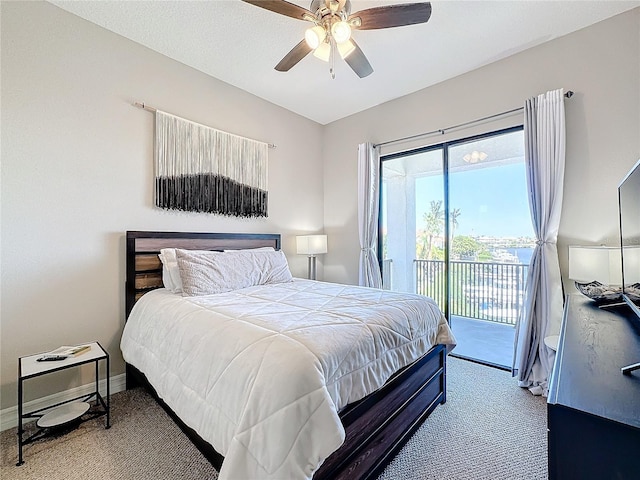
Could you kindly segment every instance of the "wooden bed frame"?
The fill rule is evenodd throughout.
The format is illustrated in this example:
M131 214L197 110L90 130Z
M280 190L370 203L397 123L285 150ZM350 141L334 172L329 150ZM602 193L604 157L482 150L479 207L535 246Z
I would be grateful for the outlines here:
M314 476L314 480L360 480L376 478L421 424L439 404L444 404L446 400L446 349L444 345L436 345L420 359L400 371L379 390L359 401L349 405L340 412L340 417L346 432L346 439L342 446L327 458ZM162 248L175 248L209 250L237 249L270 246L280 250L280 234L239 234L129 231L126 235L126 312L127 318L138 298L148 291L162 287L162 266L157 255ZM219 470L223 460L221 455L178 417L158 396L143 374L131 365L126 364L127 388L145 386L214 466Z

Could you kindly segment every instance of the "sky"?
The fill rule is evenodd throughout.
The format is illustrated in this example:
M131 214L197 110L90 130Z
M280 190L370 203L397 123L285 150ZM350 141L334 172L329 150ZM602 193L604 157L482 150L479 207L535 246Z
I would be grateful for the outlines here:
M449 174L450 211L457 208L461 211L456 230L456 235L510 237L533 237L526 187L526 176L524 163L485 168L473 169ZM429 210L431 201L443 199L443 176L430 176L416 179L416 225L418 230L424 227L423 214Z

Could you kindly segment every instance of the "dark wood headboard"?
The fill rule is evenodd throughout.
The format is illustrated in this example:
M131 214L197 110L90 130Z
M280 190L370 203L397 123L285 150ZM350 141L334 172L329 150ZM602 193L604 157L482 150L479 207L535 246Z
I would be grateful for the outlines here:
M233 249L243 249L269 246L278 250L282 247L280 234L211 233L189 232L168 232L126 231L126 280L125 287L126 315L127 319L136 301L145 293L151 290L163 287L162 278L162 265L158 257L160 250L164 248L177 248L195 250L208 250L217 251Z

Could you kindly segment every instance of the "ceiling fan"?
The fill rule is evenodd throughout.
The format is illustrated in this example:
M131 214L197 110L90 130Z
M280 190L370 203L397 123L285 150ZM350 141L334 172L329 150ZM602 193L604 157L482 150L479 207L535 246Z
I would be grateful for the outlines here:
M309 10L283 0L242 0L245 2L283 15L313 23L314 25L306 30L304 39L300 42L276 65L275 70L284 72L288 71L312 51L316 57L331 63L330 72L335 79L335 58L338 53L361 79L373 73L373 69L362 50L351 36L352 30L367 30L388 28L428 22L431 15L431 4L427 2L402 4L376 7L351 13L351 0L312 0Z

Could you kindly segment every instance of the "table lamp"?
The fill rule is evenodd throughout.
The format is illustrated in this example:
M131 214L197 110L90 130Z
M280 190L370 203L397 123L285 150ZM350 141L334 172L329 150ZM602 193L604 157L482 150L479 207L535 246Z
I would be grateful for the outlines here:
M327 235L306 235L302 236L296 236L296 240L297 254L303 254L308 256L308 278L312 280L316 280L316 255L327 253Z

